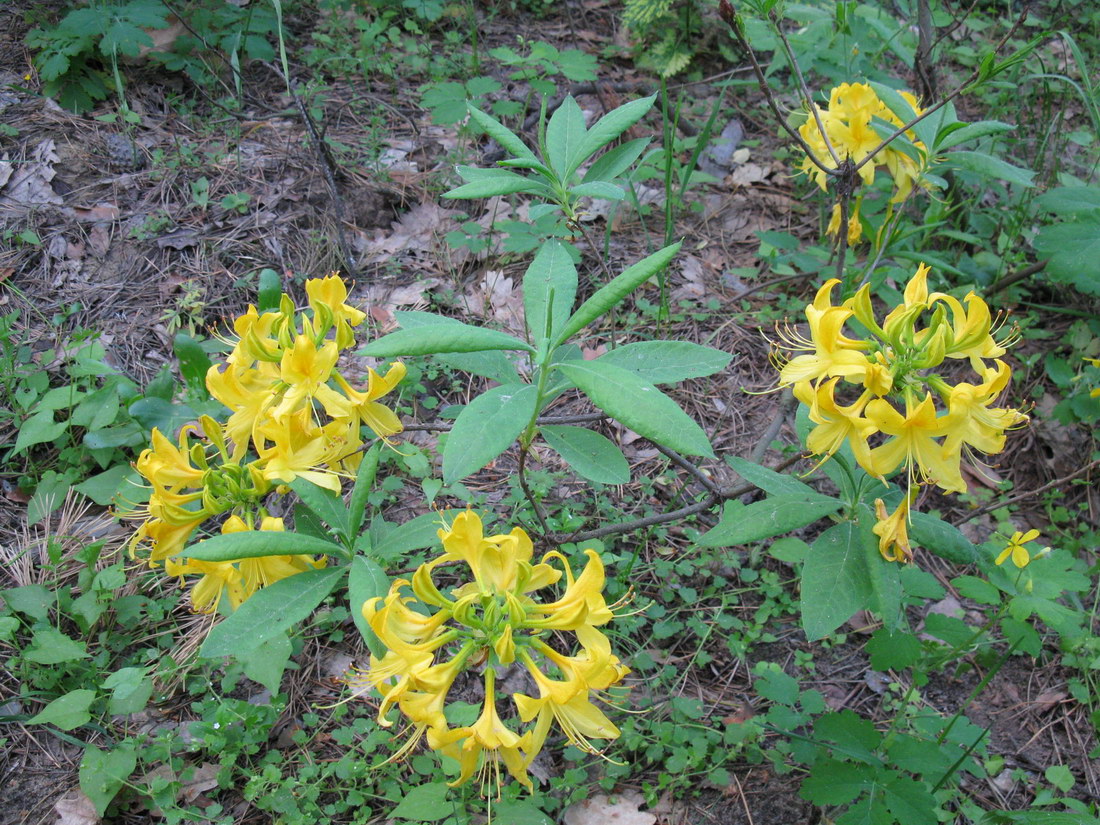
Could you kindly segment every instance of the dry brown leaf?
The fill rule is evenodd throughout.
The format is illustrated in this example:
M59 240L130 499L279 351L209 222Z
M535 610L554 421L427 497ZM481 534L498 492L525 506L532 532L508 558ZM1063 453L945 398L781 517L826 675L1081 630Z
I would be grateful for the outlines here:
M465 294L466 305L472 313L499 321L506 330L515 334L522 334L524 327L524 309L522 288L500 270L487 270L480 282L475 282Z
M453 217L458 214L457 210L440 208L436 203L428 201L415 206L407 212L397 221L392 224L392 231L388 234L380 230L375 233L374 237L368 240L361 234L357 244L368 262L375 262L401 251L431 251L435 246L437 237L441 237L453 228Z
M562 825L654 825L656 818L654 814L639 809L644 800L639 793L628 791L610 798L602 794L570 805L563 813Z
M79 788L73 788L62 796L54 805L54 810L59 817L55 820L55 825L97 825L102 820L96 812L94 804Z
M736 168L728 177L727 180L731 185L738 186L748 186L766 179L770 174L770 169L754 163L746 163Z
M190 777L182 782L179 798L182 803L187 804L193 803L198 796L206 791L217 787L217 774L219 770L218 765L211 763L203 763L191 773Z
M701 259L693 255L685 255L680 257L682 283L674 288L671 296L673 300L692 299L702 298L706 293L706 288L704 282L704 273L705 265Z
M1060 690L1046 690L1039 694L1032 703L1039 712L1043 712L1048 711L1068 698L1068 692Z
M51 182L55 176L54 166L60 159L55 150L55 142L50 138L39 143L26 161L18 164L3 164L11 167L11 171L0 192L0 212L25 212L36 206L63 203L62 198L52 189Z
M119 207L111 203L103 202L91 207L73 207L72 212L73 216L78 220L85 221L114 221L118 219L120 212Z

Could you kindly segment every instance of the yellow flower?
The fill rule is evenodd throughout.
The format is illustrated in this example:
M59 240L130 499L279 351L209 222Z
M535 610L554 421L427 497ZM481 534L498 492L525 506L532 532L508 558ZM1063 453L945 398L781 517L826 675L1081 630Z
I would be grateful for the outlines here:
M951 311L952 321L945 354L952 358L969 358L975 371L981 372L984 367L981 359L997 358L1006 352L1005 348L997 343L990 333L992 323L990 311L986 302L972 292L965 297L966 307L952 296L942 293L934 293L929 300L933 302L940 301L947 304Z
M473 725L460 731L463 736L460 746L456 743L443 749L444 753L457 758L460 764L460 776L449 784L453 787L463 784L470 779L481 763L482 786L500 786L499 761L503 761L508 772L518 781L531 790L532 784L526 770L527 761L522 752L528 748L531 737L529 733L519 736L502 722L497 712L495 696L495 670L490 667L485 670L485 696L482 713Z
M910 505L916 496L916 490L911 490L903 498L897 509L893 513L888 515L882 498L874 501L877 522L872 529L879 538L879 551L886 561L912 562L913 555L907 531Z
M874 475L887 475L904 462L911 476L914 464L918 467L922 476L935 483L947 492L966 492L967 486L961 476L957 459L952 462L944 447L935 439L945 435L958 425L949 416L939 417L930 393L915 407L908 402L906 415L902 415L885 399L872 399L865 407L865 417L881 432L892 437L887 442L871 451L871 462L876 471Z
M1018 531L1014 532L1007 545L995 560L996 565L1001 565L1007 559L1011 557L1013 563L1016 567L1021 569L1027 566L1033 558L1023 545L1035 540L1039 537L1039 532L1036 528L1023 533Z
M360 324L366 317L365 313L347 304L347 289L342 279L335 273L325 278L307 280L305 286L311 309L314 311L315 326L319 334L325 334L328 329L335 327L335 344L342 351L354 344L354 333L351 328Z
M375 434L384 439L402 431L403 427L397 415L390 409L377 401L392 391L399 384L406 374L406 368L402 362L393 362L384 377L372 369L368 369L368 387L366 392L357 391L337 372L333 378L351 404L350 414L354 417L356 429L360 422L367 425Z
M343 440L333 439L332 434L313 424L311 409L303 408L281 420L272 420L259 428L256 450L262 463L264 478L288 484L299 476L317 485L338 493L341 486L339 477L331 472L315 469L327 465L336 463L349 452L346 425L339 428L344 434Z
M832 376L845 376L861 381L869 363L866 355L861 351L867 343L845 337L842 327L853 312L849 308L832 307L816 312L812 306L807 308L807 318L810 329L810 340L800 339L793 334L788 334L784 347L796 351L811 348L812 354L799 355L791 359L782 367L780 375L780 387Z
M1027 416L1014 409L1002 408L991 408L991 404L999 397L1009 382L1011 370L1003 361L997 360L995 367L983 370L984 382L978 386L961 381L951 389L948 401L951 424L945 443L945 449L949 454L958 452L963 444L970 445L987 454L997 454L1004 448L1006 430L1028 420Z
M857 204L853 208L847 224L847 246L854 246L859 243L862 237L863 228L859 218L859 208ZM842 214L841 205L837 202L832 209L830 220L825 233L835 239L839 237Z
M861 414L872 394L865 392L851 405L843 406L836 403L834 396L838 378L822 384L815 389L806 381L794 386L794 396L809 408L809 419L816 425L807 438L807 447L813 455L832 456L847 441L857 462L870 474L878 476L872 458L868 440L877 430L876 426Z
M165 573L172 577L179 577L182 583L184 575L196 574L201 576L200 580L193 585L191 591L192 608L197 612L212 613L217 611L223 593L228 595L231 606L234 610L247 599L242 572L231 562L213 562L194 559L186 559L179 561L170 558L165 561Z

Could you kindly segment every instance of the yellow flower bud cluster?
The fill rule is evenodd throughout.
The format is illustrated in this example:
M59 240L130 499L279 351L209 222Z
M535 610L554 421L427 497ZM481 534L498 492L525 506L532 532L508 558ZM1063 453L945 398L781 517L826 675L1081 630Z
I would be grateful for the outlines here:
M1019 410L993 406L1010 381L1011 369L1000 357L1007 349L993 338L990 308L972 292L961 301L945 293L927 291L928 268L922 264L905 288L902 302L879 323L872 309L869 284L838 306L832 305L832 292L840 282L834 278L823 285L805 311L811 337L807 339L788 329L777 348L799 354L789 358L777 358L781 386L791 386L797 399L808 408L813 427L806 441L809 451L827 458L848 443L856 461L870 475L880 479L904 465L911 483L915 471L923 482L934 484L948 492L966 492L967 486L960 471L963 450L995 455L1004 449L1005 431L1028 420ZM910 499L906 496L901 519L879 513L880 550L887 559L911 559L904 527ZM950 360L966 362L976 375L976 381L952 381L935 370ZM852 338L844 333L849 319L858 322L868 337Z
M347 305L346 285L336 276L306 281L309 311L297 311L288 295L283 294L279 310L260 314L252 307L234 322L233 348L222 364L213 364L205 378L209 393L231 411L225 425L208 416L181 431L176 445L157 429L152 430L151 447L142 452L134 466L152 487L146 517L130 541L131 556L144 549L151 566L164 562L169 575L201 574L203 578L191 593L196 610L213 611L224 589L234 608L263 585L322 563L305 556L282 556L214 563L174 560L199 525L215 516L232 513L221 529L223 533L251 530L258 520L261 530L282 530L282 520L269 518L261 504L269 492L300 477L337 492L340 488L339 474L354 471L361 458L361 424L367 424L383 439L403 429L395 413L376 401L393 389L405 374L403 364L394 363L383 378L371 369L367 390L354 390L335 368L339 353L355 345L353 328L364 321L364 313Z
M458 515L449 530L439 530L445 553L418 568L411 580L396 579L386 597L368 600L362 614L387 652L380 658L372 656L368 670L351 678L353 686L361 690L375 689L382 697L377 721L385 727L394 723L386 716L395 705L410 722L412 735L392 759L403 757L426 735L428 746L458 761L460 773L452 785L464 784L477 772L484 785L500 785L500 762L511 776L530 789L527 769L541 748L555 720L572 745L588 753L598 753L590 740L617 738L619 730L591 700L591 694L619 683L629 671L611 652L610 641L598 628L614 617L602 594L605 579L602 561L594 550L586 551L588 559L582 574L575 578L566 558L555 550L533 564L533 544L523 529L515 528L508 534L485 536L479 515L470 511ZM485 693L481 714L472 725L452 726L445 714L448 694L460 672L481 667ZM497 670L521 665L535 694L512 693L519 724L514 729L499 716L496 698ZM434 583L433 573L439 566L456 562L466 565L473 579L445 593ZM572 655L560 653L546 639L554 631L573 633L580 651ZM548 562L557 561L563 569L567 584L561 597L549 602L536 601L535 593L557 583L563 574Z
M828 109L817 107L817 118L810 114L798 131L822 166L835 170L838 165L829 149L830 144L840 161L849 160L859 165L882 141L883 137L871 125L876 117L895 127L904 125L901 119L882 102L869 84L844 83L831 90ZM875 154L858 172L863 183L869 185L873 184L877 167L884 167L894 180L896 191L891 200L898 203L907 197L921 172L916 160L898 149L888 146ZM802 163L802 171L809 175L822 190L826 190L829 175L808 156ZM900 95L910 104L917 115L923 113L915 97L909 91L900 91ZM917 148L924 152L925 148L910 131L906 135ZM824 135L818 125L819 118L824 128Z

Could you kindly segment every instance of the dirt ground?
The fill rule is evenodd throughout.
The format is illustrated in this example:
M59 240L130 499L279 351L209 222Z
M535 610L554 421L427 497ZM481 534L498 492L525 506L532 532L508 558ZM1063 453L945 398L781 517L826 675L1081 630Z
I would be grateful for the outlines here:
M443 236L455 228L458 205L439 198L441 177L460 156L476 164L491 145L467 145L454 128L435 126L416 104L415 89L402 89L384 101L361 80L334 78L325 103L327 138L348 148L352 160L339 164L332 191L322 158L272 66L247 65L241 111L225 112L199 97L194 117L175 112L175 94L193 91L182 81L140 64L128 72L127 100L142 121L132 130L63 111L50 101L15 91L0 91L0 121L18 132L0 137L0 156L30 170L20 197L0 218L4 227L35 230L42 244L0 246L0 313L30 302L45 316L79 303L71 323L101 330L112 363L141 384L172 359L172 319L217 330L253 297L247 274L268 266L283 274L291 291L305 278L340 269L354 279L353 296L382 330L392 325L394 310L432 308L514 328L522 305L517 285L526 261L505 262L448 247ZM718 452L748 456L774 421L778 439L793 443L793 420L776 395L746 395L741 388L765 389L772 383L766 343L751 318L786 293L808 295L811 283L742 279L731 270L756 266L757 231L776 229L811 238L819 219L789 169L770 159L775 129L743 104L737 113L745 135L764 142L717 183L691 190L698 211L687 211L675 227L686 243L670 275L673 300L717 301L718 309L676 324L673 335L735 353L733 365L706 394L685 390L676 397L707 429ZM1083 798L1100 798L1100 763L1086 756L1098 746L1087 712L1066 691L1067 674L1057 666L1019 657L1011 659L967 712L976 724L993 724L993 750L1005 756L1007 766L1038 775L1051 763L1071 766ZM0 764L0 823L61 823L54 803L75 786L79 748L24 726L6 725ZM785 825L815 822L813 808L797 796L797 782L759 764L735 769L735 786L667 805L661 820L670 825ZM1073 472L1093 434L1039 421L1013 437L994 471L1023 491ZM882 714L882 695L857 644L817 652L818 688L834 709L848 707L874 718ZM721 706L738 707L751 695L750 664L716 648L714 664L691 687ZM315 702L337 699L340 689L317 665L333 655L361 655L350 641L345 650L306 649L292 686L288 720ZM538 36L563 48L591 46L570 34L609 27L608 10L586 3L539 22ZM0 88L20 81L28 66L20 12L0 8ZM956 677L942 673L923 695L929 706L949 714L962 704L982 674L973 667ZM646 241L636 216L619 214L610 232L611 268L644 255ZM578 96L583 109L599 112L626 99L609 84L645 84L625 63L600 67L608 88ZM1023 784L998 779L969 791L990 806L1026 807L1031 793ZM789 664L806 643L793 625L775 643L753 649L751 659ZM21 502L0 499L5 546L17 549L28 541ZM638 443L627 452L638 476L661 465L656 451ZM462 206L484 225L509 208L503 202ZM486 44L513 42L515 33L500 19L482 35ZM1100 505L1095 489L1077 487L1063 491L1066 505L1090 495L1094 513ZM251 196L244 211L222 208L220 199L236 192ZM202 176L209 180L209 205L196 204L191 185ZM936 558L922 560L942 581L957 573ZM29 330L41 349L52 345L48 327ZM19 686L4 679L0 703L13 701ZM593 216L592 237L604 237L607 216ZM704 83L691 88L691 95L706 100L714 88ZM963 516L956 503L935 501L949 515ZM470 484L490 486L497 480L490 472ZM1031 386L1020 386L1019 398L1033 398ZM592 249L580 245L593 272ZM242 809L242 821L263 821ZM386 160L377 161L379 133Z

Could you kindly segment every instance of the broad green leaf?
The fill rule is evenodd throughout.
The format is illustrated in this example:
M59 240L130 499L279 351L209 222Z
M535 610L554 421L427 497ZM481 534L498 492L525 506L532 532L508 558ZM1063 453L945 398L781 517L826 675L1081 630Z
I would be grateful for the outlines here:
M884 787L884 804L897 821L906 825L936 825L940 821L936 814L937 799L932 794L927 784L905 776L898 776L891 779Z
M861 717L849 708L840 711L823 714L814 721L813 730L815 738L831 742L838 746L837 750L845 755L868 764L881 764L881 760L873 753L882 741L882 735L876 730L873 721Z
M0 590L0 596L8 609L25 614L33 619L43 621L48 618L50 609L56 604L56 596L42 584L30 584L4 590Z
M385 562L397 559L408 552L438 545L440 541L438 534L439 530L450 524L458 514L466 511L459 509L454 509L428 513L393 527L374 539L370 551L371 555Z
M626 344L604 354L597 359L601 363L608 363L630 371L655 384L674 383L689 379L710 375L723 369L732 361L732 356L719 350L685 341L644 341Z
M377 473L381 452L380 442L367 450L362 459L357 470L356 480L352 490L347 509L349 522L350 537L357 536L362 528L369 496L371 492Z
M502 800L493 806L494 819L499 818L499 822L511 825L554 825L554 820L542 811L532 802L525 800L512 801L508 800Z
M670 398L649 382L631 372L612 365L592 362L569 362L558 365L558 369L583 392L598 407L639 434L659 444L689 455L713 457L714 453L705 432Z
M127 491L141 483L138 473L129 464L119 464L107 470L90 477L83 482L73 486L75 490L101 506L107 506L118 503L116 497L120 490Z
M53 410L44 410L28 418L19 428L17 438L11 455L15 455L32 446L42 443L51 443L57 441L66 431L69 426L67 420L55 421Z
M845 521L826 530L814 542L804 561L800 597L802 623L808 641L816 641L831 633L858 611L870 607L871 592L862 537L855 522Z
M292 490L311 511L330 527L331 531L350 539L352 534L349 515L343 499L332 491L322 488L303 478L297 477L289 485Z
M597 180L570 187L569 191L573 196L617 201L624 200L627 195L621 186L610 182Z
M958 150L947 155L946 160L962 169L974 172L984 177L1007 182L1030 188L1034 186L1032 179L1035 173L1033 171L1014 166L1001 159L982 152Z
M458 166L459 174L471 181L443 194L444 199L474 199L519 193L543 194L550 192L546 186L538 182L504 169L491 169L485 170Z
M539 390L532 385L509 384L492 388L474 399L459 415L448 435L443 454L443 481L449 485L479 470L512 445L534 415Z
M144 667L125 667L109 675L103 682L103 687L112 690L107 711L113 715L136 713L144 709L153 692L153 681Z
M874 778L875 772L871 766L840 761L829 758L820 758L812 767L809 775L802 783L799 793L803 798L817 805L839 805L851 802L857 798Z
M912 106L897 90L878 82L870 81L869 84L879 98L894 115L904 124L908 123L918 116Z
M225 656L243 656L308 617L347 572L345 567L332 567L326 569L306 571L281 580L256 592L233 613L213 628L199 651L202 658L217 658Z
M595 161L582 178L582 184L594 181L609 181L613 180L626 171L642 154L651 142L649 138L639 138L627 142L606 152Z
M566 182L579 164L573 162L586 138L586 127L583 113L572 95L566 97L547 123L545 138L546 145L545 150L549 165L561 181Z
M523 296L527 328L532 340L551 339L565 325L574 302L578 285L577 271L569 252L560 241L552 239L543 244L528 268L523 279Z
M656 98L655 94L648 97L631 101L618 107L600 118L583 137L569 161L569 166L565 177L569 176L593 155L636 123L650 110Z
M725 506L719 523L697 540L698 545L710 547L724 547L737 546L783 534L816 521L837 511L842 505L841 501L815 495L812 499L802 495L790 496L769 496L763 500L744 506L739 501Z
M629 482L630 474L629 464L617 445L600 434L586 428L564 425L542 425L539 430L548 445L580 476L590 481L605 484L625 484Z
M109 750L101 750L90 744L86 745L79 769L79 787L93 804L98 815L102 817L110 803L136 768L137 760L133 745L128 741Z
M265 531L247 531L214 536L184 548L180 555L202 561L220 562L279 555L324 555L340 557L347 552L337 543L293 532Z
M902 620L900 564L896 562L890 562L883 558L879 550L878 537L873 531L876 519L872 510L868 505L862 503L859 507L860 515L859 527L864 549L868 580L870 587L870 600L867 607L881 618L886 629L892 631L898 628Z
M528 160L539 164L538 159L530 148L526 146L522 139L506 127L495 118L470 104L466 104L472 120L477 123L486 134L498 143L501 147L515 158Z
M246 677L264 686L273 695L278 694L281 681L292 652L292 643L285 632L277 635L239 657L243 671Z
M727 457L728 464L746 481L772 495L781 496L804 496L807 500L814 499L829 499L808 486L790 475L780 473L740 457Z
M1076 221L1069 221L1055 225L1042 227L1033 242L1036 251L1043 256L1049 256L1046 272L1051 279L1057 282L1070 284L1080 291L1093 296L1100 296L1100 219L1100 215L1089 214Z
M994 120L985 120L965 125L958 129L952 131L941 139L937 140L936 151L943 151L965 142L989 135L1000 134L1016 129L1013 125Z
M282 292L282 281L278 272L269 268L265 268L260 271L258 279L257 310L261 314L270 311L278 310Z
M876 671L901 670L914 664L920 659L922 649L919 639L912 634L901 632L892 632L885 628L878 628L866 645L867 652L870 656L871 667Z
M24 658L28 661L43 665L53 665L76 661L90 658L85 642L72 639L55 628L44 628L35 631L32 640L32 645L24 654Z
M554 346L560 344L609 311L636 288L663 269L679 251L683 242L678 242L660 250L631 266L618 276L598 290L575 311L566 324L565 328L558 333Z
M91 717L89 709L95 698L95 691L88 689L78 689L67 693L50 702L37 714L28 720L28 724L51 724L65 731L70 731L90 721Z
M389 578L379 565L371 559L358 555L352 561L350 567L348 590L348 601L353 620L356 626L372 654L379 658L385 655L386 648L373 632L363 615L363 604L373 597L385 597L390 587Z
M439 353L463 353L487 350L521 350L534 353L533 348L519 339L499 331L457 323L441 323L436 325L398 330L368 344L359 350L356 354L378 357L429 355Z
M490 351L441 354L434 355L435 360L451 368L488 378L502 384L520 382L515 366L501 350L488 350ZM461 321L432 313L413 311L397 311L393 314L399 325L405 329L414 329L442 324L464 326Z
M912 543L949 561L959 564L972 564L977 561L978 551L972 542L955 527L930 514L914 511L910 515L909 536Z
M1100 211L1100 186L1073 186L1055 188L1036 198L1036 204L1043 209L1060 216L1081 215Z
M200 397L204 399L209 397L206 387L206 376L212 364L209 356L197 340L185 333L180 332L175 335L173 343L174 353L179 363L180 372L191 391Z
M435 822L453 815L457 809L455 801L450 800L450 789L446 783L440 781L414 787L408 791L394 810L388 816L393 819L421 822Z

